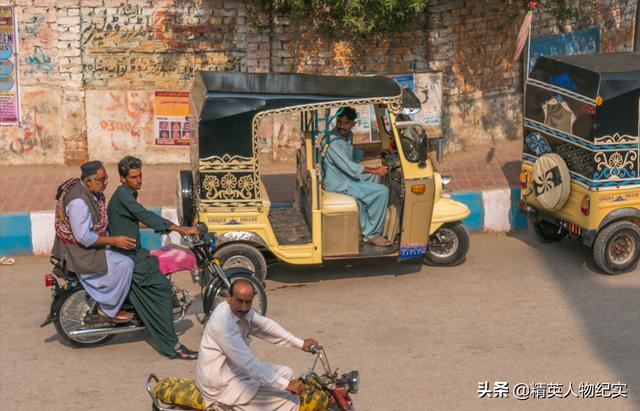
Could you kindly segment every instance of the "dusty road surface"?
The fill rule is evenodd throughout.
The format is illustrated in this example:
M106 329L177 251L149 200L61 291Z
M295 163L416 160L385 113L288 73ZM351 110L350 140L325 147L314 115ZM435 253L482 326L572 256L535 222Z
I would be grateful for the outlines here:
M568 240L558 245L538 245L523 231L514 236L474 235L468 262L455 268L433 268L416 265L399 265L389 260L361 260L349 263L335 262L319 267L274 266L268 281L269 315L300 337L314 336L324 344L332 364L342 370L359 369L363 380L355 400L358 410L580 409L607 410L640 409L640 272L614 277L594 273L588 250ZM194 377L194 363L163 358L147 343L145 334L118 336L105 346L87 349L73 349L59 342L53 326L38 328L47 313L51 295L44 286L43 275L49 268L46 258L18 258L14 266L0 268L0 340L1 410L147 410L151 408L143 384L150 371L162 376ZM311 365L312 356L290 348L274 347L260 341L253 341L254 351L265 361L291 365L298 373ZM194 312L178 326L182 343L197 348L202 330ZM484 381L494 397L505 391L500 388L508 383L507 398L478 398ZM196 292L187 272L180 274L176 280ZM530 399L514 399L514 388L519 384L519 396ZM575 398L579 397L619 397L615 398ZM532 398L536 395L555 398Z

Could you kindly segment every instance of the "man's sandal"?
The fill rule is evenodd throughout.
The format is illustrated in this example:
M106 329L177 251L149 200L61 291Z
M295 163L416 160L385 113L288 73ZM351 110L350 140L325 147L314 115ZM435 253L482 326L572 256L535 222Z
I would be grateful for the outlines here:
M392 243L388 240L385 238L381 236L375 236L368 240L368 243L375 246L380 247L386 247L391 245Z
M111 322L116 323L125 323L129 322L133 320L133 313L128 312L123 310L121 310L117 313L115 317L110 317L103 311L101 307L98 307L97 311L99 316Z
M198 357L198 353L197 351L193 351L181 344L180 344L175 348L174 348L176 355L173 359L192 360L196 360Z

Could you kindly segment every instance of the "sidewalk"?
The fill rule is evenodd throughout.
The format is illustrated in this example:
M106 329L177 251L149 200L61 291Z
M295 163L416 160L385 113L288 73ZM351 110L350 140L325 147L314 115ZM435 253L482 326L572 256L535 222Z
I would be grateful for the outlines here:
M514 212L513 199L519 197L519 190L510 188L517 186L520 167L521 141L502 142L495 148L483 148L465 152L446 155L440 170L442 174L454 176L449 188L452 193L452 197L467 204L472 209L472 215L464 222L469 230L504 231L522 227L523 223ZM47 249L53 222L53 211L55 207L55 192L59 184L65 180L79 175L79 167L42 165L44 166L0 166L0 255L43 252ZM175 216L177 174L179 170L190 169L187 164L170 165L143 165L143 184L139 198L140 202L166 216ZM261 174L272 203L292 203L295 185L295 165L292 161L285 163L262 163ZM107 199L120 183L115 163L106 166L110 178L106 193Z

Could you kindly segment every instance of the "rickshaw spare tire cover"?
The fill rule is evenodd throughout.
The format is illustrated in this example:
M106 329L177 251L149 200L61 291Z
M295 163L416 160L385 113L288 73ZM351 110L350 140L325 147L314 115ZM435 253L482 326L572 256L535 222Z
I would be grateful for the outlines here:
M555 211L562 209L566 203L569 197L571 189L571 182L569 170L564 160L558 154L550 153L542 156L534 163L533 172L533 190L536 198L542 207L548 210Z
M192 409L206 411L205 403L201 393L197 387L195 381L187 379L174 377L169 377L157 382L153 388L153 394L155 399L167 404L176 405L187 407Z

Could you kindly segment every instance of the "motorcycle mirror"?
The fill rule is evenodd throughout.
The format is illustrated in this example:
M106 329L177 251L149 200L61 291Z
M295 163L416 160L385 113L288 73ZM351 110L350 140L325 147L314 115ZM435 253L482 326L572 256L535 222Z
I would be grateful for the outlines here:
M200 237L201 236L202 236L208 232L208 226L202 222L198 222L196 225L197 230L198 229Z

